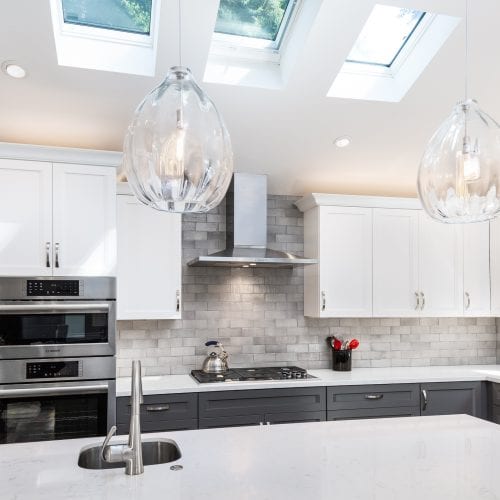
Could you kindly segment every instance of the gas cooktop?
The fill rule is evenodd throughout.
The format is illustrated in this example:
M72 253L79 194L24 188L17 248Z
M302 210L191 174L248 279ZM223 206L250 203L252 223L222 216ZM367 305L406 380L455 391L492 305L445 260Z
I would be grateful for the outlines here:
M200 383L230 382L251 381L286 380L300 380L313 379L317 378L309 374L306 370L295 366L289 367L273 367L251 368L242 368L230 369L223 373L206 373L200 370L192 370L191 375Z

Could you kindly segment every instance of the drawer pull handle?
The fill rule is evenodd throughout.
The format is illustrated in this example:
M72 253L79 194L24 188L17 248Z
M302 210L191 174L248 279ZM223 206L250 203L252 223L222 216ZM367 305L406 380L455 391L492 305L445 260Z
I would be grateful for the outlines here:
M50 250L51 244L50 242L46 242L46 267L49 268L51 267L50 260Z
M146 406L146 411L151 412L168 411L170 408L168 404L166 405L150 405Z
M418 293L417 292L413 292L415 293L416 301L415 310L418 310L420 307L420 297Z
M60 245L59 243L55 243L55 267L58 268L60 267L59 262L59 249Z
M321 303L322 301L321 310L324 311L325 311L326 307L326 294L323 290L321 293Z
M422 389L423 403L422 411L425 411L427 407L428 401L427 391L424 389Z
M383 398L383 394L365 394L365 399L370 400L379 400Z

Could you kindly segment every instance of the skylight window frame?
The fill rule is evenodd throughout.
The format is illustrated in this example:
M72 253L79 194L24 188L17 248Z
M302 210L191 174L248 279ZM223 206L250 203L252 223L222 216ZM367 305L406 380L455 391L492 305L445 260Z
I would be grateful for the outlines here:
M227 34L214 31L212 37L211 53L218 56L242 59L245 60L255 60L279 63L280 57L280 52L286 44L294 23L299 11L302 0L290 0L290 1L284 14L275 40L267 40L254 37Z
M346 59L343 68L346 72L364 75L371 75L392 78L396 76L399 70L410 55L420 40L437 16L436 14L429 12L423 12L422 17L413 30L392 61L390 65L386 65L366 62L357 62Z
M87 26L79 24L66 22L64 18L64 14L62 0L52 0L56 5L56 9L60 34L64 36L69 36L107 42L113 42L130 45L148 47L152 47L156 38L158 10L160 0L152 0L149 34L136 33L117 29L103 27Z
M406 45L410 42L418 29L419 25L423 22L425 18L429 13L425 11L421 11L420 10L421 14L414 27L410 31L403 42L398 49L392 59L388 64L381 63L369 61L363 61L352 59L346 58L345 63L353 63L374 66L390 68L393 64L398 58L400 54L404 49Z

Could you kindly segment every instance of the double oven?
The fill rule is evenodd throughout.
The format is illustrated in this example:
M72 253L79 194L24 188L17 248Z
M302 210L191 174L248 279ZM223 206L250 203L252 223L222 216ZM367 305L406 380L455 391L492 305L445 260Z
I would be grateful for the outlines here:
M12 278L0 278L0 443L8 443L99 436L105 435L108 428L115 423L115 384L116 380L115 355L116 287L115 278L99 277L58 278L54 277Z

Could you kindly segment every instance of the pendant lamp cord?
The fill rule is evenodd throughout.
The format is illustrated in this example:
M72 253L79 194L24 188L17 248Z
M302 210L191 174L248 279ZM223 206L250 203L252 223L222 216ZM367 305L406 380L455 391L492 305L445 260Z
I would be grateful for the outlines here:
M178 54L179 66L182 66L182 45L181 26L182 21L181 8L181 0L178 0Z
M469 57L468 53L469 45L468 38L469 32L468 34L469 29L468 24L468 0L465 0L465 86L464 90L465 94L465 102L468 98L468 75Z

